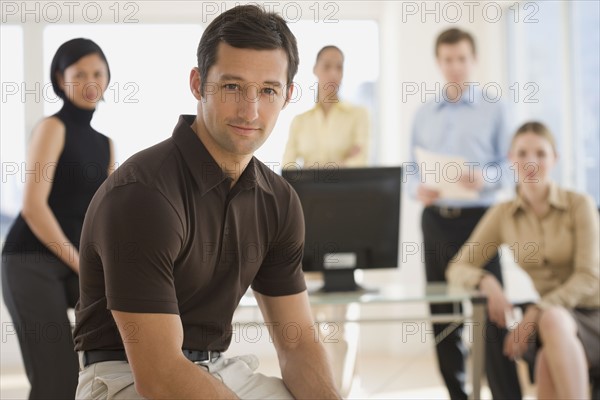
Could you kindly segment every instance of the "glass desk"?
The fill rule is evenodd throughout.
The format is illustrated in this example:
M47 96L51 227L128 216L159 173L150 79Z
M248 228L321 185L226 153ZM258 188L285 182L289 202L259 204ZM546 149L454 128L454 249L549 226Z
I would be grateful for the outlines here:
M376 291L323 293L311 291L314 282L308 282L309 290L309 299L313 309L323 306L340 306L343 310L345 305L358 304L362 306L373 305L411 303L424 303L428 304L455 303L453 313L415 317L402 315L387 315L386 317L370 318L367 306L358 318L348 318L346 313L335 313L334 319L321 320L317 319L316 323L346 323L393 322L414 321L418 320L434 322L462 322L469 321L472 327L471 366L472 399L479 400L480 396L482 373L484 369L484 355L485 351L484 332L486 317L486 298L478 292L448 285L444 283L428 284L424 286L392 283L379 286ZM250 290L240 301L239 308L257 307L256 301ZM463 302L470 302L472 306L472 315L465 315L459 306ZM436 337L436 341L444 339ZM257 323L254 321L245 323Z

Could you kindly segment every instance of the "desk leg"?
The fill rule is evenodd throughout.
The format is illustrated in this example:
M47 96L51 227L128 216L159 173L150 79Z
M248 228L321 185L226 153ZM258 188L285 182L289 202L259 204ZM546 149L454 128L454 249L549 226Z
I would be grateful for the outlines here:
M486 313L487 301L485 297L472 298L473 314L473 339L471 360L472 374L472 392L471 396L472 400L481 400L481 387L482 373L484 369L485 355L485 333Z
M332 370L335 383L342 397L347 397L350 391L354 379L359 337L359 323L351 323L337 322L333 325L327 325L328 329L325 329L326 325L321 324L320 327L324 342L325 349L328 353L332 363ZM349 319L349 314L355 314L359 312L358 305L354 304L348 305L333 305L325 307L328 319L334 321L344 321ZM359 315L354 315L352 319L357 319Z

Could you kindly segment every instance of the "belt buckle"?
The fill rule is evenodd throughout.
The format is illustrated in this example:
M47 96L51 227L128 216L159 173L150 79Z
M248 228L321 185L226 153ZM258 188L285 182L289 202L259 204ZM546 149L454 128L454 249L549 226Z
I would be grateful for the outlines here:
M211 363L216 360L220 357L220 353L217 353L212 351L208 351L208 358L207 360L199 361L194 361L193 363L197 365L206 365ZM215 355L213 358L213 354L215 354Z
M461 212L460 208L454 208L450 207L440 206L439 209L440 215L445 218L455 218L459 216L460 216Z

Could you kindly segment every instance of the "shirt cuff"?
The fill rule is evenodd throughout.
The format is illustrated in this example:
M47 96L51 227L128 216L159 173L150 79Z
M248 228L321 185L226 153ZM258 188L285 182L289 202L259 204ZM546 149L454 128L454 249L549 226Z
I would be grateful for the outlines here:
M454 285L462 286L471 289L475 289L479 284L481 280L487 272L479 268L478 268L456 264L450 267L447 271L446 276L449 284Z
M570 308L569 305L565 304L558 295L553 292L549 292L545 296L541 296L540 300L536 304L541 310L545 310L552 307L561 306L566 308Z

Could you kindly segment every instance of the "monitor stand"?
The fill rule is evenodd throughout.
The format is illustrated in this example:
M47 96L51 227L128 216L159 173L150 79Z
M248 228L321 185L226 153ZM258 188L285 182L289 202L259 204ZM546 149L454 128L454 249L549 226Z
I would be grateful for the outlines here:
M377 289L366 289L357 284L354 275L354 269L333 269L327 270L327 269L323 271L323 275L324 285L316 292L364 292L366 293L377 292Z

